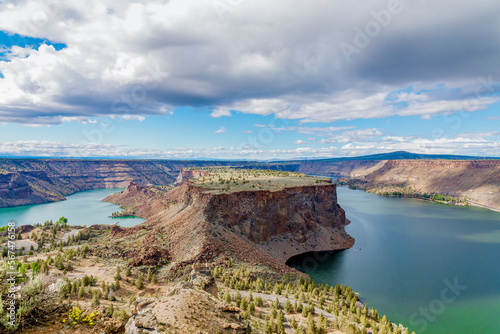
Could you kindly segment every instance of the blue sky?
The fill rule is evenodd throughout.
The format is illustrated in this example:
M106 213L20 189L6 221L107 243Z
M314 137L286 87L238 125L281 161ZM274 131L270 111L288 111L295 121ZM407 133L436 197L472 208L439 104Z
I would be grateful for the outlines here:
M404 150L412 152L500 156L500 69L498 64L500 45L497 40L500 25L493 14L500 10L500 4L483 0L479 6L442 0L434 2L402 1L399 7L389 7L385 1L350 3L314 1L307 3L278 1L271 7L264 1L229 3L222 7L191 1L149 2L130 4L112 0L102 3L68 1L55 7L29 0L19 3L0 3L0 156L112 157L186 159L212 158L223 159L283 159L350 156ZM389 23L378 24L374 13L389 13ZM357 51L346 56L345 44ZM368 30L377 24L378 31Z
M4 31L0 31L0 60L5 61L9 61L9 50L14 46L25 48L31 48L37 50L41 44L51 45L57 50L61 50L66 46L62 43L54 43L46 39L36 38L31 37L27 36L22 36L18 34L11 33Z

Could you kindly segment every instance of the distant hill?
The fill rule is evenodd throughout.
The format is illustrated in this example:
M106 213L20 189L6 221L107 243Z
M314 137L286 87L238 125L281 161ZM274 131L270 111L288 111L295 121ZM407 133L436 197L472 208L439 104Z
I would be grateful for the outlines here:
M377 154L361 156L349 157L330 158L322 159L298 159L290 160L272 161L272 163L294 163L306 161L309 162L313 161L322 162L329 162L352 161L361 160L365 161L384 160L403 160L426 159L433 159L456 160L500 160L500 157L486 157L474 156L454 155L424 154L414 153L403 151L396 151L394 152Z

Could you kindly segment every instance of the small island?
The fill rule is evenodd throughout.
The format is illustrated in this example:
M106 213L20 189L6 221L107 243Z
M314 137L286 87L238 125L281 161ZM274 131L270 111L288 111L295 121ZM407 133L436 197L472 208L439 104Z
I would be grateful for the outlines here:
M112 213L110 217L113 218L132 218L136 217L135 215L135 211L133 208L129 207L122 206L122 211L117 211Z

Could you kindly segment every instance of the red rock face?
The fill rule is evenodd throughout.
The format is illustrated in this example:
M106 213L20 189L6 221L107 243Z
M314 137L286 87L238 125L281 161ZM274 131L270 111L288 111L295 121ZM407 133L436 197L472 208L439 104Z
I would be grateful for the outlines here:
M50 188L51 184L44 172L38 171L33 171L29 172L18 172L14 173L0 174L0 207L18 206L19 205L34 204L45 203L49 201L60 200L64 198L62 195L58 196L51 193L49 194L45 194L40 191L30 183L32 179L37 179L40 184L48 185L47 189Z
M345 212L337 205L336 186L332 184L328 185L288 188L277 192L263 191L248 191L214 195L210 197L204 209L207 220L229 227L238 226L245 237L254 242L260 243L268 240L273 236L290 233L298 243L303 243L310 231L315 232L318 224L328 228L342 229L345 224Z
M255 191L245 191L223 194L212 194L188 181L165 194L156 194L144 187L133 184L123 193L110 196L106 200L118 204L133 205L138 215L149 220L131 229L127 233L134 233L142 229L148 230L145 240L168 230L168 251L172 260L182 264L190 264L198 261L205 262L217 255L229 252L244 262L252 264L263 264L280 273L296 272L285 264L286 260L293 255L313 251L323 251L350 248L354 243L354 239L347 235L344 229L346 222L344 210L337 204L336 185L332 184L297 187L272 192L263 190Z
M204 176L208 176L211 174L210 173L206 171L196 170L183 170L185 169L181 170L178 176L174 185L178 186L183 184L188 180L193 179L197 179Z

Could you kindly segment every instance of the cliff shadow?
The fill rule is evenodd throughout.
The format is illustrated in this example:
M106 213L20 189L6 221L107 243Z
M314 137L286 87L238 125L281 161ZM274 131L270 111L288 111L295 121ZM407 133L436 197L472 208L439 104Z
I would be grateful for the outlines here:
M345 248L340 250L320 251L313 251L300 254L291 257L287 260L285 264L300 271L305 273L309 273L315 271L320 265L322 263L327 261L333 264L337 261L339 261L342 259L338 255L345 251Z

